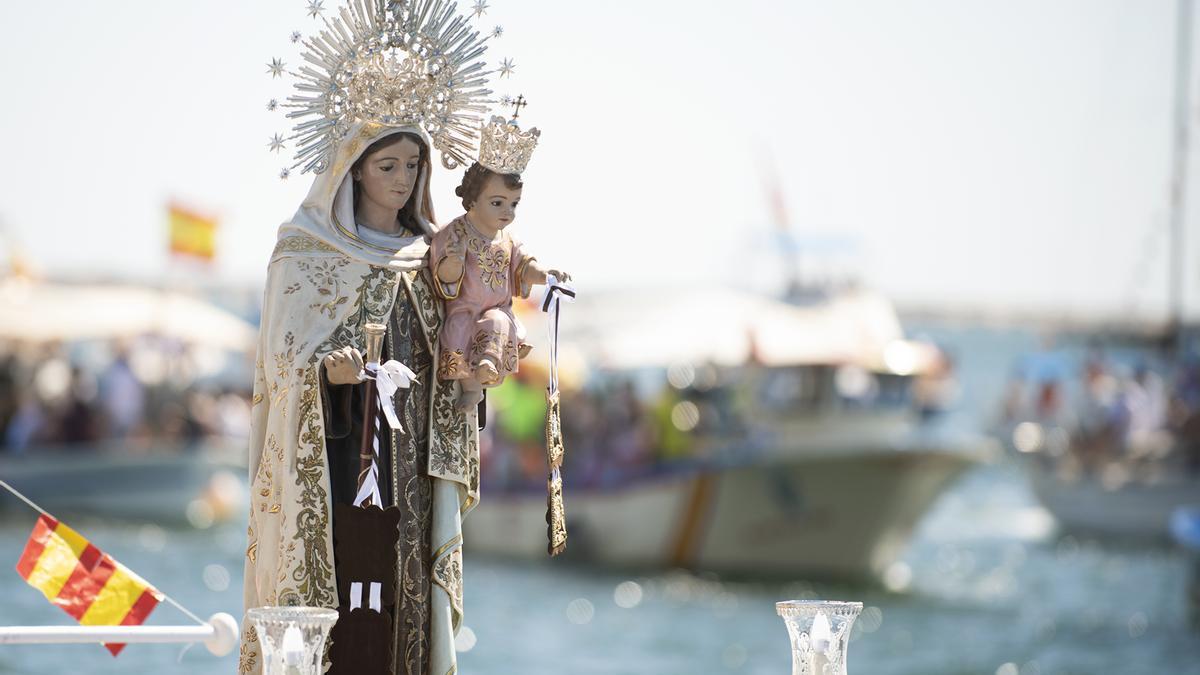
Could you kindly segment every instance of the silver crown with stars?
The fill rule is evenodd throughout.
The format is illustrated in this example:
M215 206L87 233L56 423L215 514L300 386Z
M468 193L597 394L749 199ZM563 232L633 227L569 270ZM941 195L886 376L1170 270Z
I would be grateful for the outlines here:
M536 127L522 132L515 118L506 121L502 116L493 116L488 124L482 128L479 157L478 162L491 171L501 174L521 174L528 164L540 137L540 132Z
M309 1L308 14L324 21L324 29L306 38L293 32L292 42L303 41L303 64L293 72L296 92L283 105L272 100L267 109L286 108L288 119L300 120L287 140L276 135L269 144L272 151L282 149L284 140L295 143L295 163L290 168L319 174L328 168L335 148L356 122L369 122L392 126L417 126L424 129L448 170L468 163L474 153L480 125L490 102L489 77L498 72L503 78L512 72L511 60L505 59L498 70L489 70L482 58L488 40L502 35L499 26L482 36L452 0L347 0L332 19L323 16L321 0ZM272 59L268 72L277 78L285 71L282 60ZM477 19L486 11L486 0L475 0L474 13Z

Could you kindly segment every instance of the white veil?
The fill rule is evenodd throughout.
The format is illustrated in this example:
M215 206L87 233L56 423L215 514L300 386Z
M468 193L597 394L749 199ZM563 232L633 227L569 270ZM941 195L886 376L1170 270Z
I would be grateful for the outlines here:
M422 214L427 183L430 179L428 167L422 166L411 200L416 200L413 211L423 232L417 236L398 239L399 248L377 244L359 235L354 217L353 182L349 175L350 169L366 149L377 140L396 133L405 132L418 136L425 144L427 157L431 157L433 150L428 138L422 130L414 126L388 127L379 124L360 122L353 127L338 145L330 166L316 177L305 200L290 221L279 226L278 240L303 232L341 251L351 258L372 265L409 270L421 267L428 247L426 236L434 234L435 225L426 221Z

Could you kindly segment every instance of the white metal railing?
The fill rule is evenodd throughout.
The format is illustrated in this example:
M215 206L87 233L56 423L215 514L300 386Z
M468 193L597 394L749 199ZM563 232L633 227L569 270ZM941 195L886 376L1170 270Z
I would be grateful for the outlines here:
M207 623L201 625L177 626L0 626L0 644L118 643L190 643L203 642L210 652L217 656L224 656L239 645L239 629L237 621L228 613L218 613L211 616Z

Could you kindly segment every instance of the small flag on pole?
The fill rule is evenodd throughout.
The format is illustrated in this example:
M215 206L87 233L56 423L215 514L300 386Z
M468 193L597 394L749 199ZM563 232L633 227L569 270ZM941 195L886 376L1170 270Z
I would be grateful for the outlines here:
M134 573L94 546L75 531L47 515L42 515L37 522L16 568L19 574L31 585L83 625L140 625L164 596ZM116 657L125 644L105 644L109 651Z
M174 203L169 205L170 253L197 258L208 261L215 257L215 245L217 222L215 218L203 215Z

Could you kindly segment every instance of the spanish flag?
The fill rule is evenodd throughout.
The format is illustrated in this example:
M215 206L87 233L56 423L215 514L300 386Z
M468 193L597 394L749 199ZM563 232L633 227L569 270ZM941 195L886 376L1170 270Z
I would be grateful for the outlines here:
M217 222L215 218L202 215L173 203L169 205L170 249L171 253L199 258L205 260L212 260L215 256L215 245Z
M83 625L140 625L164 596L145 581L93 545L70 528L46 514L38 520L16 567L19 574L31 585ZM114 657L124 648L125 644L105 644Z

